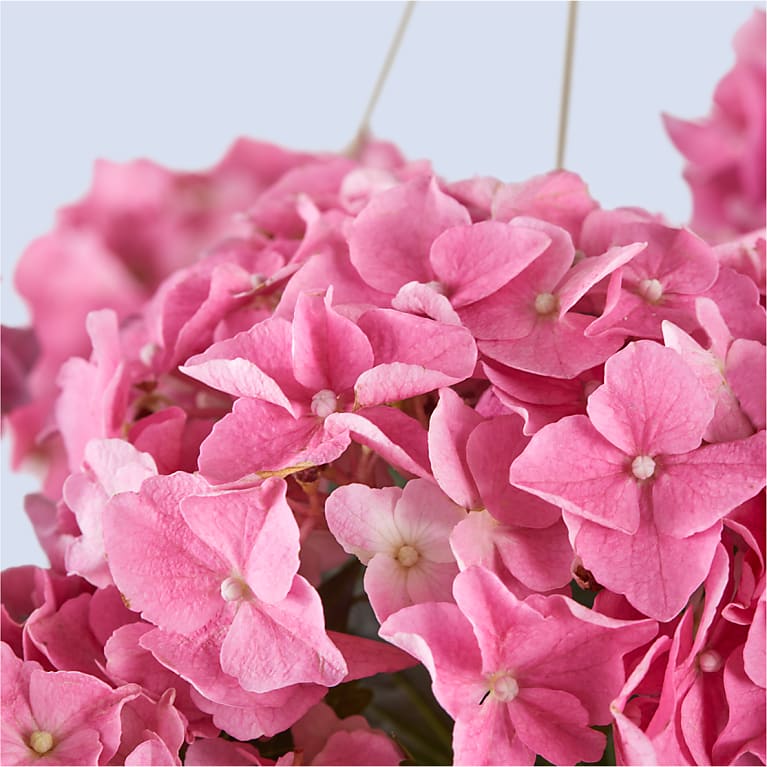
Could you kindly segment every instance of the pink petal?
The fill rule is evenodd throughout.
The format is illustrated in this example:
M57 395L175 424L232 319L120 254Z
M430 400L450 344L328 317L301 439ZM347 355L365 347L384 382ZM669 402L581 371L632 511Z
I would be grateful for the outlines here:
M186 522L199 539L209 541L213 549L219 552L232 567L232 572L244 578L250 588L259 599L268 603L275 603L285 598L290 590L299 566L299 529L292 512L285 499L286 483L283 479L271 478L256 488L229 492L217 495L187 497L181 501L181 512Z
M224 606L220 593L220 584L228 569L226 562L211 548L197 537L184 521L179 508L180 501L189 495L206 492L207 484L197 476L179 474L150 478L143 483L141 493L123 493L114 497L105 510L104 521L105 549L116 585L129 601L132 609L141 611L146 618L157 625L183 632L193 631L217 615Z
M396 295L391 301L391 306L396 310L430 318L447 324L462 325L460 318L453 308L448 298L437 291L431 283L409 282L402 286Z
M605 384L594 392L588 400L587 412L597 430L614 445L630 456L684 453L699 447L704 430L713 415L713 404L702 386L677 352L649 341L638 341L630 345L607 361L605 368Z
M442 489L458 504L468 509L482 508L482 500L469 468L467 460L467 442L471 433L483 420L473 409L464 404L462 399L452 390L444 388L439 392L439 402L429 421L429 453L434 477Z
M366 678L381 673L391 673L415 666L417 662L408 654L387 643L348 634L328 630L328 635L334 644L341 652L347 664L348 670L343 682Z
M259 323L250 330L214 344L203 353L193 356L180 368L181 372L214 388L237 397L253 397L267 401L291 411L290 398L305 399L307 395L295 380L290 352L291 346L291 324L284 320L276 318Z
M330 390L338 395L352 388L358 376L373 366L373 352L366 336L354 323L338 314L330 307L331 292L325 297L303 294L298 297L295 310L292 333L293 342L291 351L296 379L311 392Z
M211 433L201 446L199 464L201 473L213 483L233 482L244 477L310 465L328 463L341 455L349 444L348 431L326 432L320 419L310 415L295 418L283 408L261 400L242 398L235 402L232 412L216 423ZM232 452L229 447L235 443L239 448Z
M546 426L534 435L522 454L511 465L510 480L513 485L528 491L549 502L579 516L617 530L633 533L639 525L639 501L642 489L631 473L627 456L602 438L586 417L575 415Z
M702 531L710 527L727 513L759 492L765 483L765 433L761 432L744 440L708 445L685 455L665 456L662 467L652 484L652 496L654 519L659 533L679 537Z
M370 340L375 354L376 366L359 377L355 389L357 405L362 406L393 402L422 394L435 389L461 382L472 375L476 362L476 347L470 332L464 328L390 310L374 309L363 314L358 323Z
M221 666L224 671L238 678L245 689L255 692L266 692L298 683L314 683L329 686L337 684L346 674L347 668L343 657L327 636L324 629L324 617L319 595L305 580L296 575L291 591L285 599L274 605L263 606L246 602L240 605L221 648Z
M487 341L479 340L478 346L481 353L488 358L519 370L557 378L571 378L604 362L623 344L623 338L614 335L593 337L584 334L591 321L591 317L571 311L560 319L555 316L537 317L529 332L523 337L506 340Z
M424 664L432 677L434 694L442 707L455 719L459 718L462 710L466 708L474 709L486 690L482 673L482 661L476 639L470 624L456 605L448 603L427 603L408 607L390 616L381 626L379 633L381 637L416 657Z
M744 671L742 648L737 648L728 659L724 671L724 683L729 709L729 718L723 730L718 735L713 751L714 758L724 764L728 764L745 752L765 761L765 688L754 685Z
M662 621L671 620L680 612L693 592L705 579L721 535L721 524L717 523L707 530L682 539L664 535L657 528L650 511L643 511L638 529L631 535L565 514L565 521L575 539L575 549L598 582L615 592L625 595L629 602L644 614Z
M375 553L382 552L392 553L400 545L401 535L394 522L394 509L402 494L401 489L393 487L376 489L357 484L353 484L337 488L326 500L325 512L328 528L347 552L352 553L366 565Z
M606 736L588 727L588 713L575 696L560 690L522 687L516 698L508 706L509 717L520 739L541 756L555 764L575 764L580 761L594 762L600 759L606 744Z
M375 196L355 219L350 231L349 242L351 261L367 283L378 290L395 294L403 284L412 281L427 282L434 277L428 260L429 250L436 237L449 227L470 223L469 214L463 206L439 190L435 180L427 176L420 176L404 184Z
M559 298L559 317L563 316L569 310L595 285L614 271L628 262L645 249L647 243L635 243L627 246L611 248L602 255L584 258L570 269L559 284L556 292Z
M222 767L235 767L262 764L259 753L252 745L223 739L216 736L216 738L199 739L190 744L186 752L184 763L187 767L208 767L220 765Z
M534 528L547 528L562 516L559 509L527 492L521 491L508 483L508 471L511 464L522 452L529 441L522 435L520 418L516 416L500 416L478 424L468 438L466 449L467 461L485 506L496 519L508 525L518 525Z
M732 344L728 352L726 360L726 377L744 412L756 429L764 429L767 420L764 371L767 363L767 351L764 345L757 342L744 339L736 339Z
M446 563L454 562L448 541L452 528L466 517L466 511L447 497L437 485L426 479L415 479L406 484L394 509L394 521L403 541L417 548L421 556L433 562Z
M326 420L326 429L332 433L337 430L340 435L346 431L355 442L366 446L377 453L382 459L401 470L419 476L430 476L431 473L427 450L427 432L420 423L395 407L380 406L364 407L355 413L333 413Z
M474 702L473 708L466 707L455 723L453 736L454 764L459 765L533 765L536 758L535 750L530 749L513 727L509 715L508 706L487 700L480 705Z
M311 765L355 765L363 761L367 765L399 765L403 758L403 754L397 747L394 742L381 732L359 730L352 732L339 731L332 734L328 739L324 747L312 760Z
M583 220L589 212L596 208L597 204L590 196L586 185L579 176L568 171L553 171L546 174L535 177L523 183L502 185L495 194L492 209L492 217L498 220L507 221L517 216L530 216L551 222L569 231L573 238L578 238Z
M453 306L459 307L473 303L492 294L524 269L547 248L551 240L545 233L530 228L492 221L484 221L476 224L448 229L435 240L431 247L430 260L436 277L445 288Z
M131 766L141 767L143 765L179 765L181 764L178 754L172 754L163 740L162 740L155 734L151 732L151 737L146 740L134 748L125 758L124 763L126 767Z
M404 608L413 605L414 601L408 590L408 572L391 553L376 553L369 562L364 577L364 588L377 620L381 623ZM386 635L380 634L383 638L387 639ZM408 652L408 647L402 647Z

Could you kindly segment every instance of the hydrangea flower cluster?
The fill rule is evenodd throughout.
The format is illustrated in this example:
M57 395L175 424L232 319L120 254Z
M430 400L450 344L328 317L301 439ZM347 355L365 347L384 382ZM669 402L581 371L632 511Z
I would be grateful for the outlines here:
M2 761L6 764L284 765L440 763L451 756L457 765L610 762L625 764L748 764L765 762L765 389L764 230L723 242L708 236L722 221L697 207L692 230L638 208L604 210L577 175L562 170L510 185L488 177L447 184L424 162L407 162L391 144L369 141L356 157L297 153L243 139L208 173L176 175L148 162L100 165L86 199L63 210L54 231L28 247L16 280L32 311L33 329L3 333L4 424L14 435L16 460L42 467L44 489L25 503L52 567L14 567L2 573ZM423 718L420 734L386 708L402 689ZM759 12L739 36L737 73L754 59Z

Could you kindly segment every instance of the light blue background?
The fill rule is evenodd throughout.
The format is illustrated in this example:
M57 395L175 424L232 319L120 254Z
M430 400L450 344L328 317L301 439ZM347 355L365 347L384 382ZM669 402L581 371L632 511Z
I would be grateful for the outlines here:
M198 169L213 164L237 135L249 135L299 149L342 150L354 133L403 8L400 2L210 2L47 3L2 3L2 322L24 325L27 312L12 292L11 271L26 243L51 227L56 208L86 192L94 159L129 160L143 155L178 169ZM372 121L374 133L397 143L409 158L430 158L437 172L451 180L487 173L512 182L550 169L554 163L566 12L562 2L422 2L417 5L399 56ZM641 205L681 223L690 215L689 195L681 176L682 160L663 133L660 111L691 118L708 113L715 83L733 64L731 38L755 7L753 2L581 2L566 166L582 175L603 206ZM37 489L35 478L8 473L8 444L3 439L2 566L45 562L21 507L23 494Z

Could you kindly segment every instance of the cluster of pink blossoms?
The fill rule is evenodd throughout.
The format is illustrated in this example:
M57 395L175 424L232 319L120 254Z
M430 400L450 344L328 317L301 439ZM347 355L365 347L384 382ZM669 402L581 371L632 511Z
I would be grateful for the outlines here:
M456 764L570 764L615 759L618 764L752 764L765 762L765 231L715 244L641 209L602 210L578 176L561 170L512 185L487 177L446 184L423 162L406 162L393 146L371 141L357 157L295 153L244 139L208 174L174 174L147 162L97 165L93 188L83 201L62 211L54 232L30 245L17 272L17 286L30 305L34 328L3 334L3 403L18 462L33 462L44 471L43 491L25 504L52 568L12 567L2 575L2 762L6 764L284 765L438 763L443 752L429 745L447 737ZM384 715L392 677L426 710L420 738ZM419 664L430 674L432 700L403 671ZM739 38L742 53L764 15L756 14ZM433 699L455 722L450 732Z

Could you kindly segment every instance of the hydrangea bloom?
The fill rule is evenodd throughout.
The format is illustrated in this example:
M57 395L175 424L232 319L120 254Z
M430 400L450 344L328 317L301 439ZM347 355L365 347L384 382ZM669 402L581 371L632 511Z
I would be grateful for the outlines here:
M692 160L696 234L638 208L603 210L576 174L558 170L516 184L485 177L446 184L425 161L407 162L392 145L367 141L352 156L296 153L243 139L207 174L176 174L147 162L98 165L93 187L82 202L63 210L53 233L29 246L16 276L35 327L3 334L3 419L14 434L16 456L43 466L43 488L24 502L52 568L12 568L2 578L3 706L2 760L9 763L209 764L510 763L604 761L610 734L618 763L746 764L765 760L764 231L743 232L764 199L752 159L763 152L763 92L749 94L764 65L751 55L762 35L752 20L739 35L736 70L716 94L721 108L706 127L671 126Z

